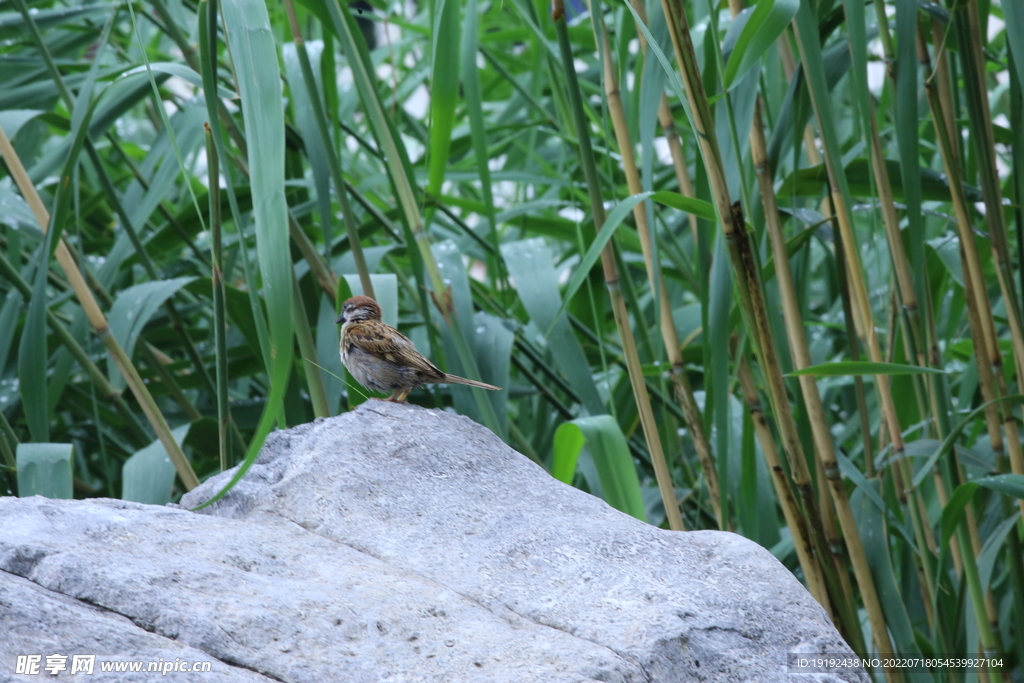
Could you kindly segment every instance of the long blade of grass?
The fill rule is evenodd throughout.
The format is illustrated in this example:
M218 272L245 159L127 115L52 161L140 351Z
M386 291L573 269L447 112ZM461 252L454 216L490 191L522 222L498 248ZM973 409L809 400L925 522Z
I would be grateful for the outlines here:
M256 459L264 440L283 409L283 401L291 370L293 351L293 274L290 258L287 208L284 192L284 122L281 102L282 92L275 45L265 4L257 0L224 0L223 7L229 43L239 81L249 154L249 165L253 190L257 253L266 305L270 340L270 389L264 410L243 462L227 485L203 505L208 505L221 497L237 483Z
M432 195L439 194L447 169L452 130L455 122L455 111L459 100L460 68L459 50L461 41L460 30L460 2L456 0L433 0L431 8L433 17L433 28L431 38L430 134L428 148L428 175L427 192Z

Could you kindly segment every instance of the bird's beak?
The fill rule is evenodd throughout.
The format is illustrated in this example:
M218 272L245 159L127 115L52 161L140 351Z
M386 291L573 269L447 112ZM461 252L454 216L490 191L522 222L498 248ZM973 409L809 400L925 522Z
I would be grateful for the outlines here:
M343 324L347 321L343 312L336 320L336 324Z

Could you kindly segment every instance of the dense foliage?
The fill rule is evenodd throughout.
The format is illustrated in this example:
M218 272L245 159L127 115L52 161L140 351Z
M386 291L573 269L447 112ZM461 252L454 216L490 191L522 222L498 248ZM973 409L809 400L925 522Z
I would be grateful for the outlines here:
M1019 428L1024 349L1024 219L1018 199L1024 189L1024 7L1018 1L788 0L606 3L456 0L339 5L337 0L163 0L134 4L85 0L0 0L0 468L0 490L16 495L109 496L162 504L223 468L252 461L268 431L347 411L368 397L339 364L335 316L350 293L372 292L391 321L446 371L506 387L501 393L431 385L414 391L411 402L464 412L559 477L654 525L735 530L770 550L802 579L858 653L1004 653L1004 673L932 672L936 679L1019 678L1024 667L1024 469ZM901 680L908 672L878 670L878 679Z

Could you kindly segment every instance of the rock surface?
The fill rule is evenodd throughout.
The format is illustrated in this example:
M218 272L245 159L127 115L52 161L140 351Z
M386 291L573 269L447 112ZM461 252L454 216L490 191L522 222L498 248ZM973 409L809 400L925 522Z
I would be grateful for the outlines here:
M558 482L473 421L445 412L373 401L348 414L272 434L250 472L228 495L198 513L110 500L0 499L0 632L14 637L0 639L0 680L39 680L13 674L16 655L97 654L96 674L58 675L71 680L138 680L146 674L100 673L100 661L210 661L217 681L601 681L612 682L868 680L860 670L813 675L787 673L787 651L844 653L849 650L812 597L770 553L737 535L711 531L680 533L659 530L613 510L602 501ZM220 490L232 471L211 479L182 499L185 509L200 505ZM197 674L171 672L164 679L196 680Z

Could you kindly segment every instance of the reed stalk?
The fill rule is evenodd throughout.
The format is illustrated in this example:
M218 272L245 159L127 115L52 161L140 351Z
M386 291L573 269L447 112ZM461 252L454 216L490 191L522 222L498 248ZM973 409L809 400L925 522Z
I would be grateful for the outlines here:
M926 92L935 125L936 136L951 190L951 195L961 248L966 293L968 298L969 318L975 347L981 392L987 404L985 414L991 446L996 454L1004 453L1005 446L999 425L1001 413L1009 436L1017 437L1016 421L1011 410L995 400L1005 395L995 378L1003 376L1001 355L989 298L969 211L969 205L963 189L963 180L951 99L952 93L945 83L948 73L945 68L945 51L941 39L944 35L941 25L933 24L933 35L937 40L934 59L938 67L933 78L926 81ZM1010 463L1014 473L1024 475L1024 458L1021 454L1019 438L1013 438L1010 447ZM925 36L922 29L917 36L923 45ZM1020 510L1024 513L1024 501L1019 501ZM927 51L923 49L921 59L927 59ZM1007 299L1007 310L1011 306Z
M886 630L885 618L847 493L837 462L829 424L815 378L808 375L800 375L799 380L812 433L817 460L828 484L856 579L874 632ZM762 103L758 100L750 133L750 148L762 201L783 311L783 315L794 368L800 371L812 365L810 352L806 342L800 306L793 280L774 188L761 115ZM837 563L837 572L845 574L845 567ZM823 515L829 509L823 506Z
M729 529L729 520L723 518L718 479L710 444L704 432L703 421L686 374L681 348L673 317L671 303L662 271L655 268L650 230L648 224L645 203L641 202L634 207L633 212L651 290L658 290L658 319L662 338L671 370L670 375L679 402L690 430L719 528ZM591 15L596 41L603 46L604 82L606 99L630 195L642 194L643 190L624 109L622 103L607 34L602 18L594 13L591 3ZM663 97L663 103L667 108L667 100Z
M687 197L692 197L696 196L693 184L690 175L675 121L667 95L663 93L659 102L658 111L658 119L668 146L680 192ZM644 24L648 24L645 4L640 0L630 0L633 9ZM696 214L688 213L688 219L694 241L694 248L697 249L699 244L699 234ZM641 32L637 35L642 55L646 58L648 46L646 36Z
M0 455L2 455L6 467L13 471L16 471L17 465L15 452L19 443L17 437L2 411L0 411Z
M870 97L858 98L873 173L897 287L892 292L893 319L890 323L890 353L895 349L897 302L902 302L903 320L910 333L903 336L908 349L907 356L926 368L929 364L925 353L926 342L923 334L912 269L904 247L873 102ZM933 595L936 587L931 566L931 558L923 556L927 546L924 528L925 524L920 515L920 491L902 490L900 496L911 518L919 552L912 555L927 595ZM849 0L844 0L854 67L851 75L855 92L868 93L866 74L861 65L866 63L863 8ZM863 329L869 328L867 338L871 349L874 322L866 298L866 290L862 289L863 280L856 257L852 228L844 229L847 224L843 217L838 216L844 241L843 252L848 261L847 272L854 285L850 290L860 302ZM908 484L912 479L909 463L901 455L902 446L894 432L898 429L898 420L888 384L878 383L878 389L886 417L886 424L894 435L894 456L903 482ZM915 377L915 391L921 416L927 415L924 393L925 384ZM937 430L939 423L938 415L932 414L931 418ZM929 397L928 404L937 405L933 391ZM892 50L891 41L882 40L886 50ZM842 173L833 162L830 173ZM887 35L887 25L883 23L879 30ZM917 63L910 63L907 68L917 69ZM826 164L831 150L826 147ZM877 3L876 10L882 11L881 3ZM841 179L834 187L842 188ZM916 157L906 162L916 164Z
M126 422L132 435L134 444L141 447L149 443L152 437L139 422L137 417L124 400L123 394L112 386L104 373L96 365L90 356L81 346L64 324L48 309L46 313L47 324L60 342L80 365L103 400L110 403ZM0 274L14 285L23 296L26 304L31 300L31 287L14 267L3 252L0 252Z
M311 272L317 284L333 303L337 296L337 289L338 279L320 254L295 217L290 208L288 213L289 231L293 243L297 246L310 267Z
M980 183L986 209L985 218L996 267L997 279L1005 305L1005 310L1018 377L1024 377L1024 331L1021 324L1021 314L1012 279L1012 265L1005 224L1001 184L996 166L995 143L988 97L984 88L987 81L977 0L968 0L968 2L955 4L951 9L952 23L960 45L966 46L958 52L964 75L965 99L971 127L970 138L977 154Z
M830 599L822 569L818 562L801 510L792 490L781 461L748 364L745 358L740 358L737 376L746 405L752 419L757 437L766 461L779 502L792 536L795 550L809 591L829 615L834 624L842 624L841 620Z
M320 143L326 152L329 170L341 208L351 249L364 294L372 298L376 298L360 240L356 221L347 193L340 162L330 135L325 112L322 105L319 90L312 70L305 43L292 0L285 0L284 6L300 66L304 83L317 126ZM307 141L308 145L314 141Z
M987 94L983 88L987 83L977 0L952 8L953 23L960 43L969 47L958 52L965 76L966 101L971 125L971 138L979 160L980 184L986 209L985 218L998 281L1011 338L1016 374L1019 383L1024 376L1024 332L1021 321L1021 311L1012 279L1012 260L1009 248L1002 198L1002 187L996 167L996 157L992 118ZM1024 475L1024 462L1015 418L1011 404L1000 402L1011 469L1016 474ZM1002 369L1003 361L993 326L991 349L992 375L995 382L996 395L1000 398L1008 394ZM1018 499L1018 505L1024 515L1024 500ZM987 319L992 315L989 307L982 315Z
M351 27L351 18L343 15L344 11L337 0L328 0L325 4L333 26L348 60L356 87L375 136L377 140L396 191L398 202L406 222L416 242L433 290L440 296L447 289L430 246L430 241L407 173L383 108L373 82L373 76L360 51ZM448 306L442 312L448 321L454 314L454 310Z
M681 530L685 528L679 508L657 426L644 380L643 372L619 283L618 269L616 264L613 245L610 241L602 250L601 257L605 281L622 345L631 384L670 529ZM562 0L554 0L552 16L558 39L565 74L568 97L578 138L580 158L587 184L595 230L598 234L606 220L599 179L590 140L589 125L583 106L580 89L576 74Z
M172 461L186 489L190 490L198 485L199 481L187 458L171 433L170 428L134 366L110 330L105 318L62 238L56 248L57 259L76 295L94 330L108 348L147 418ZM34 215L40 230L45 234L50 226L50 216L2 127L0 127L0 154L6 161L10 172Z
M220 470L225 471L230 467L232 462L228 432L228 425L231 420L228 390L227 319L225 307L225 289L223 267L223 242L220 197L220 173L219 158L210 125L206 122L204 129L206 146L209 184L208 189L210 230L212 235L211 283L214 303L213 320L215 343L218 426L218 447Z
M330 417L332 414L329 408L321 370L314 360L316 356L316 346L312 334L305 306L300 293L298 282L293 281L293 295L294 301L293 316L298 344L315 417Z
M663 0L665 15L692 114L692 126L698 139L716 210L720 219L722 238L726 240L740 296L741 308L769 389L768 394L792 477L800 497L815 553L827 578L831 573L830 551L824 535L823 526L808 467L799 438L783 379L777 351L771 329L760 278L760 270L744 223L742 210L738 202L734 205L729 194L715 131L715 126L691 39L687 17L681 0ZM830 581L830 597L841 600L841 588Z
M926 81L926 89L940 151L949 182L960 242L968 311L974 343L982 395L996 397L998 388L992 377L992 369L1001 368L1001 363L992 364L993 355L998 358L999 354L987 291L982 273L961 176L956 128L952 120L952 102L943 96L943 92L951 95L950 90L942 85L945 57L943 45L944 31L936 35L935 60L940 66L936 73L939 77L938 88L931 78ZM988 652L996 651L996 633L992 626L992 612L978 581L975 554L980 547L972 512L968 510L967 519L958 525L956 534L958 541L957 555L968 586L983 648ZM1003 447L997 413L987 407L985 411L990 440L994 451ZM919 59L927 59L927 50L919 50ZM944 479L952 484L958 479L948 474ZM918 37L923 45L924 33L919 30Z

